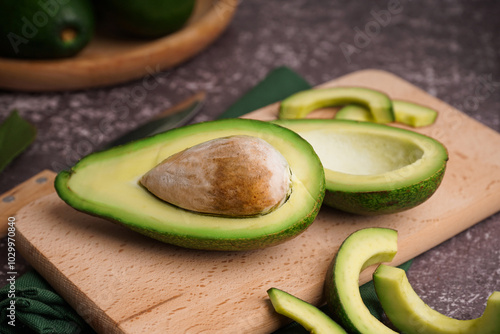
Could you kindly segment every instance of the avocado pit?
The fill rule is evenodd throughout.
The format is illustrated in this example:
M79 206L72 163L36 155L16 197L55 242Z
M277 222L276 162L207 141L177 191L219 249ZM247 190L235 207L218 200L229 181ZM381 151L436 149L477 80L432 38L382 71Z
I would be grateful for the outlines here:
M153 194L157 197L166 202L184 209L204 214L238 217L261 215L269 213L282 205L288 197L291 191L291 172L287 161L278 150L264 140L256 137L241 135L218 138L201 143L174 154L164 160L141 178L140 183Z

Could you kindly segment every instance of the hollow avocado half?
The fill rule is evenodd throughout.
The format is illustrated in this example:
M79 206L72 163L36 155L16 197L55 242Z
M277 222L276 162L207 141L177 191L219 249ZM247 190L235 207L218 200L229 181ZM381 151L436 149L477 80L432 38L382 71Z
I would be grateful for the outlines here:
M140 233L167 243L189 248L213 250L242 250L262 248L280 243L297 235L306 229L314 220L323 200L325 188L324 170L318 157L310 144L294 132L271 123L246 119L226 119L195 124L176 129L85 157L69 170L58 173L55 182L55 188L60 197L71 206L78 210L114 221ZM179 208L157 198L139 184L139 179L146 173L166 158L185 149L210 140L234 135L245 135L258 137L266 141L279 151L287 161L291 170L291 191L286 202L272 212L263 215L248 217L222 217L197 213Z
M415 207L430 198L438 188L444 175L448 158L447 150L440 142L427 136L411 131L382 124L331 119L298 119L294 120L276 120L275 123L295 131L311 144L320 158L325 169L326 187L325 204L344 211L364 215L373 215L395 213Z

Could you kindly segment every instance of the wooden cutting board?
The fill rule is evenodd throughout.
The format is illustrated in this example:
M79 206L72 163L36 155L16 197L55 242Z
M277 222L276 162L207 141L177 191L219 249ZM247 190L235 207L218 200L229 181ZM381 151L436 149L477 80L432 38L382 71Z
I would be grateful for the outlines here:
M285 324L288 320L274 313L266 293L267 288L277 287L315 304L323 303L322 291L327 268L342 241L352 232L361 228L377 226L397 229L399 233L399 252L393 264L399 264L429 249L500 210L500 135L446 104L392 74L373 69L353 73L325 84L324 86L351 85L370 87L387 92L391 97L414 101L436 108L439 112L437 123L420 131L439 139L448 147L450 160L442 185L430 200L418 207L402 213L377 217L361 217L323 208L315 221L308 230L294 239L277 246L261 250L242 252L214 252L189 250L163 244L101 219L77 212L62 202L55 194L49 195L26 206L16 215L17 225L18 250L99 333L268 333ZM248 117L263 119L274 119L277 112L277 104L253 112ZM369 281L371 272L367 269L362 276L361 282Z

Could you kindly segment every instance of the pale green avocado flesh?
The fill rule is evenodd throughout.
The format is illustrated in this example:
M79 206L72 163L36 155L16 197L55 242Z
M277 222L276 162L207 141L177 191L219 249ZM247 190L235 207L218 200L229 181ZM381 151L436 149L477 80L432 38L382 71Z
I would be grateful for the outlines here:
M489 297L483 315L479 318L467 320L459 320L448 317L434 310L423 302L410 285L404 270L390 266L384 265L380 265L376 270L373 276L374 284L377 295L386 314L395 327L399 329L402 333L413 334L453 334L457 333L466 334L489 334L500 333L500 292L496 291Z
M377 334L396 333L373 316L365 305L361 297L359 287L359 276L361 271L370 266L378 263L392 261L397 251L397 232L391 229L381 228L367 228L356 231L346 238L340 247L327 273L325 285L327 304L334 319L345 329L350 333Z
M354 104L350 104L341 108L341 109L337 111L335 115L335 119L339 119L359 121L374 122L373 118L369 110L363 106Z
M412 208L426 201L439 187L444 174L448 157L446 148L439 142L429 137L412 131L375 123L330 119L301 119L297 120L278 120L273 122L296 132L310 143L320 158L325 169L326 187L325 204L338 209L356 214L371 215L394 213Z
M438 114L436 110L411 102L399 100L392 100L393 109L395 117L395 122L413 127L421 127L431 125L436 121ZM367 108L361 105L351 104L340 109L335 115L335 119L355 120L358 121L374 122L373 116Z
M283 100L280 105L279 119L299 119L304 118L310 113L315 110L328 107L332 107L355 103L366 107L371 113L374 121L378 123L386 123L393 122L395 118L393 112L392 101L386 94L372 89L357 87L336 87L332 88L324 88L312 89L299 92Z
M272 288L267 291L274 308L277 313L284 315L302 325L308 332L318 334L346 334L347 332L331 318L315 306L300 299L288 293L276 288Z
M309 226L317 215L324 196L324 172L320 161L310 144L292 131L267 122L243 119L227 119L196 124L176 129L105 151L92 154L82 159L70 170L59 173L54 184L60 197L70 205L78 210L117 222L131 229L164 242L188 248L215 250L241 250L261 248L282 242L299 234ZM279 151L287 161L291 170L291 193L286 202L272 212L264 215L248 217L219 217L188 211L169 204L157 198L139 184L139 179L147 172L168 157L185 149L209 140L233 135L245 135L258 137L266 141Z
M436 110L414 103L406 101L398 100L393 100L393 104L395 116L395 121L404 124L414 127L420 127L427 126L433 124L436 120L438 114Z

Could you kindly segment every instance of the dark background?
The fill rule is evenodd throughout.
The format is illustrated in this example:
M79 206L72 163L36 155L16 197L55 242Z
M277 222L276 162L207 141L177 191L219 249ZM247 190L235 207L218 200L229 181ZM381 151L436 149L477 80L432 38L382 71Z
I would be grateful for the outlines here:
M155 74L158 85L153 90L141 91L142 79L111 87L72 92L50 93L25 93L0 91L0 122L14 109L18 109L21 115L37 126L39 135L33 145L0 174L0 194L44 169L60 170L72 165L81 157L99 148L112 139L144 122L151 116L200 90L209 93L202 114L196 117L195 122L214 119L275 67L285 65L295 70L314 85L360 69L375 68L392 72L494 129L500 132L500 19L500 1L399 1L398 13L387 15L390 1L322 1L290 0L286 1L244 0L240 4L233 21L225 33L203 53L176 68ZM481 316L486 299L495 290L500 290L500 214L496 214L437 247L416 258L409 272L409 279L418 294L435 309L459 320ZM0 286L5 283L6 264L5 238L0 243ZM18 255L17 262L19 273L29 268ZM484 94L484 82L488 82L489 94ZM366 30L371 28L371 35L366 35Z

